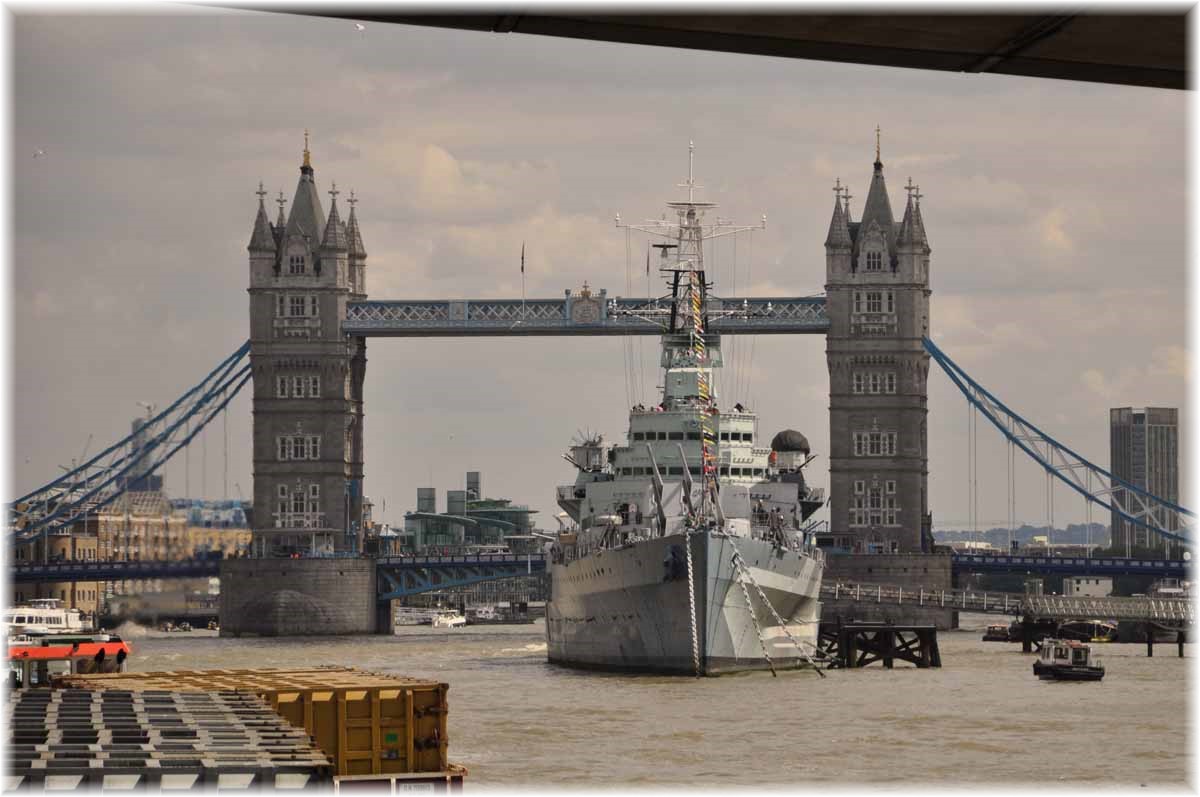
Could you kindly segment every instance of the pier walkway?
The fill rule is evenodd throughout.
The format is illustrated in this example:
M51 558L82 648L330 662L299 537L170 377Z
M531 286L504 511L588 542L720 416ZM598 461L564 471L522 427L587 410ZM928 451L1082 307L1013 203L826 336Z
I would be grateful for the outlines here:
M1036 619L1094 619L1160 622L1177 624L1194 622L1194 609L1190 600L1131 597L1116 597L1100 598L1032 595L972 590L940 590L906 589L894 586L835 582L823 584L821 592L823 600L846 600L884 604L947 608L978 613L999 614Z

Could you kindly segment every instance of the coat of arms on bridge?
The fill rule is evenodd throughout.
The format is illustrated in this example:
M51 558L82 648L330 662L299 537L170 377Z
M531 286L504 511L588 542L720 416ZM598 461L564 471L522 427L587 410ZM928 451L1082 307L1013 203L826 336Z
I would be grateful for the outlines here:
M602 302L592 296L591 290L586 280L578 294L572 295L568 292L569 316L572 322L585 324L590 323L595 323L601 320L603 308ZM601 291L602 298L605 291Z

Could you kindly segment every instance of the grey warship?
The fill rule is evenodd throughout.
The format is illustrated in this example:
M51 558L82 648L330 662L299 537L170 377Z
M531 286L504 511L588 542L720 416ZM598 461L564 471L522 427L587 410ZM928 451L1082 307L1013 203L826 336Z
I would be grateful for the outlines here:
M551 593L546 612L548 658L551 663L592 669L704 675L812 665L820 616L819 595L825 560L804 523L824 502L823 490L807 486L802 469L814 458L803 435L790 430L776 435L770 447L760 445L757 414L740 405L720 409L713 387L713 370L722 366L720 338L707 327L720 312L737 313L710 299L703 258L704 241L741 230L721 220L707 227L702 219L716 205L696 201L689 155L688 200L668 203L676 219L627 226L662 237L660 272L670 287L670 294L632 313L661 325L662 401L654 407L635 406L630 413L626 445L606 446L601 435L586 435L565 456L577 469L575 483L558 487L557 502L575 524L560 531L550 550Z

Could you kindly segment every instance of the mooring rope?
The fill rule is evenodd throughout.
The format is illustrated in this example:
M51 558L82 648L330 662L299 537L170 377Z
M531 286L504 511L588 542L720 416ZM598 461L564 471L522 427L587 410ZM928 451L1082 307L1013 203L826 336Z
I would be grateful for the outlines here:
M691 637L694 672L696 677L701 677L701 669L698 642L697 615L696 611L694 581L693 559L690 540L694 532L689 530L685 534L686 561L688 584L688 592L691 628Z
M773 676L777 678L777 673L767 648L765 639L755 611L752 602L745 580L742 576L740 571L738 571L738 582L744 596L764 657Z
M800 655L806 659L821 678L825 677L810 654L806 650L802 643L792 635L781 617L766 597L763 591L751 574L749 569L731 537L728 538L733 551L732 562L739 575L739 583L744 578L754 587L763 603L767 608L787 638L796 648ZM745 592L745 586L743 582L742 587ZM757 628L757 619L754 620Z

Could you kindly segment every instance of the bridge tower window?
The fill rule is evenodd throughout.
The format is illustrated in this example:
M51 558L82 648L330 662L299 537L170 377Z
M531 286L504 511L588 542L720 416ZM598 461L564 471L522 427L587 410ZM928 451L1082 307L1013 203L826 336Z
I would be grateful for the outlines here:
M304 274L306 269L306 257L302 254L292 254L289 258L289 274L295 275Z
M870 432L853 432L854 455L875 457L882 456L894 456L896 452L896 432L884 432L872 431Z
M298 460L316 460L320 458L320 435L285 435L277 438L278 450L278 457L279 461Z

